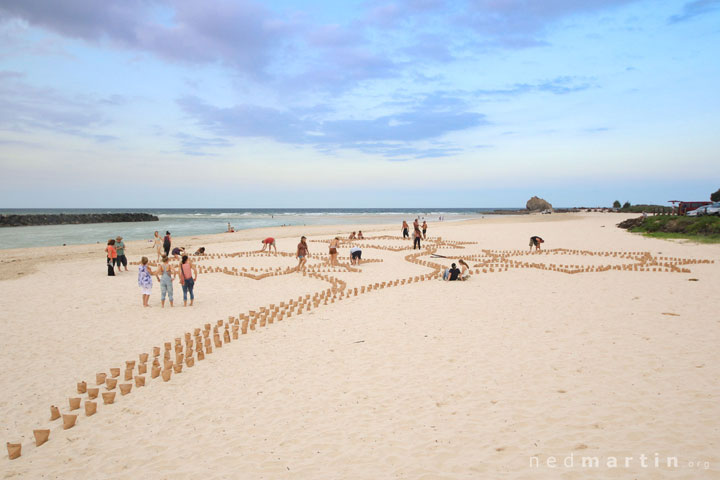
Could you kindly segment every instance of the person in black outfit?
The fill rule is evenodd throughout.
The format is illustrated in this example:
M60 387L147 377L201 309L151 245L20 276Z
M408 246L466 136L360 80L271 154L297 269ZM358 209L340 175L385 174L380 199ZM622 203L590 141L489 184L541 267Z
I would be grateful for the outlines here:
M166 234L163 241L163 248L165 253L166 254L164 255L169 257L171 246L171 236L169 231L166 231Z
M450 270L446 270L444 275L443 276L444 280L449 281L457 281L461 272L457 267L455 263L452 263Z
M422 234L418 227L417 229L414 230L414 245L413 249L421 249L420 243L421 243Z

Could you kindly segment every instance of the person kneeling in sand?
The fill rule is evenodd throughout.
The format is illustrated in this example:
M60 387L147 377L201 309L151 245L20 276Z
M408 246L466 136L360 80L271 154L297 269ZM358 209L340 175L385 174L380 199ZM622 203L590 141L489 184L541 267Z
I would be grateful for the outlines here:
M276 242L274 238L273 237L269 237L261 241L262 245L263 245L261 250L259 252L263 252L267 249L268 254L272 253L271 252L271 248L274 249L275 254L277 254Z
M544 241L541 237L535 236L531 236L530 239L529 245L530 247L530 251L532 251L533 246L535 246L537 251L541 250L540 244L544 243Z
M358 231L357 239L364 239L364 237L362 231Z
M356 238L356 232L353 231L348 238L348 240L355 240Z
M205 253L205 247L201 247L193 254L197 256L198 256L206 254Z
M469 271L470 269L469 265L462 259L459 259L458 262L460 264L461 268L461 272L459 277L459 281L460 280L464 281L469 279L470 277Z

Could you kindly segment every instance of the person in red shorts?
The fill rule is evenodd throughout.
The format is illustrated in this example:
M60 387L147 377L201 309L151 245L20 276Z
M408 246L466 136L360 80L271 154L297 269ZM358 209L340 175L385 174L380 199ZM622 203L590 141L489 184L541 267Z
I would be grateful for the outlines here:
M268 254L270 254L271 250L271 248L274 249L275 254L277 254L277 251L275 239L273 237L269 237L261 241L263 245L261 252L265 251L267 247Z

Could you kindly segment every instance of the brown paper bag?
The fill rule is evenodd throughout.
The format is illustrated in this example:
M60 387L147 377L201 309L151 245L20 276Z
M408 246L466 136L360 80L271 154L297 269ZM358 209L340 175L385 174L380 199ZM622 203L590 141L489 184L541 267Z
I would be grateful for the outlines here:
M48 429L34 429L33 432L35 438L36 446L38 447L44 444L49 438L50 430Z
M114 403L116 392L103 392L102 395L104 404L108 405Z
M87 417L91 416L95 414L97 410L97 402L93 402L87 401L85 403L85 412Z
M124 373L124 380L127 381L132 380L133 376L133 369L126 369Z
M174 364L173 367L174 372L177 374L181 373L182 371L183 365L181 364Z
M105 373L97 373L96 376L96 384L99 385L103 384L105 381L107 377L107 374Z
M132 383L124 383L119 385L119 388L122 396L126 395L130 393L132 388Z
M51 421L60 418L60 413L58 407L54 406L51 406L50 409L51 416L50 419Z
M77 419L77 415L75 414L63 414L63 429L67 430L68 429L72 428L75 424Z
M77 392L81 394L86 393L87 389L87 383L84 381L77 383Z
M11 460L13 460L21 456L21 445L20 443L12 444L8 442L7 443L7 448L10 461Z
M145 363L148 361L149 355L148 353L143 353L139 354L139 359L140 363Z
M113 378L117 378L120 374L120 368L112 368L110 369L111 377Z
M152 369L151 370L151 377L152 379L157 378L160 374L160 367L158 366L153 365Z
M99 388L91 388L87 389L88 398L93 399L97 398L97 397L99 393Z
M134 378L136 387L140 387L145 386L145 377L143 376L135 376Z
M138 365L138 374L142 375L147 373L147 364L143 363Z
M172 371L171 369L166 369L162 371L162 378L165 382L169 381L171 377Z
M69 402L70 410L72 411L80 408L81 400L81 398L69 398Z
M116 387L117 383L117 379L111 378L107 378L106 381L106 387L108 390L112 390Z

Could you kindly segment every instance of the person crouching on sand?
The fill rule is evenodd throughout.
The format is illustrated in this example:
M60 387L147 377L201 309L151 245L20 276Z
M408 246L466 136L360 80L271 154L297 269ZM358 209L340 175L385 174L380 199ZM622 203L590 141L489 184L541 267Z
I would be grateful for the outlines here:
M541 237L536 236L532 236L529 243L530 251L532 251L533 246L535 246L537 251L541 250L541 249L540 245L545 242L544 241Z
M197 279L197 270L195 266L191 261L187 255L183 255L178 271L183 292L183 296L184 306L187 306L187 295L190 294L190 306L193 306L194 298L194 285Z
M271 249L274 249L275 254L277 254L277 250L276 243L275 239L273 237L269 237L261 241L262 245L263 245L261 250L260 251L260 252L264 252L267 248L268 255L269 254L271 253Z
M358 265L361 261L362 249L356 246L350 249L351 260L351 264L354 265Z
M306 240L306 236L302 236L300 242L297 247L296 257L299 262L297 268L299 270L304 267L307 261L307 257L309 256L309 251Z
M364 239L364 237L362 231L358 231L357 239Z
M138 273L138 285L141 289L142 295L142 299L143 307L149 307L148 301L151 294L152 286L152 276L154 273L148 265L148 257L142 257L141 262Z
M443 276L443 280L450 281L457 281L461 272L457 267L455 263L452 263L450 269L446 269L444 272Z
M170 306L173 307L173 288L172 281L175 275L174 269L169 263L169 256L163 256L161 263L158 269L155 273L157 279L160 283L161 287L161 303L163 308L164 308L166 293L169 299Z

